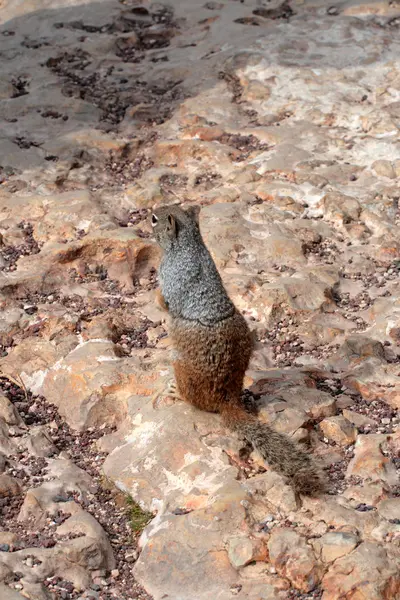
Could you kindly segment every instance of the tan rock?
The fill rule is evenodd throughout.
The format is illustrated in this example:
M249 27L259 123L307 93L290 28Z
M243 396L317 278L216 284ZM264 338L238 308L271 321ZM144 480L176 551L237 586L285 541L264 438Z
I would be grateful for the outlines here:
M0 84L0 100L12 98L15 92L15 87L10 83L6 81L2 80Z
M356 441L357 431L350 421L340 415L327 418L320 423L320 427L326 437L330 440L335 442L339 445L344 446L350 445Z
M275 528L272 532L268 542L268 546L270 561L280 575L288 578L294 587L304 592L310 591L317 586L323 573L323 569L318 563L310 546L307 545L306 540L294 531L289 529L279 528Z
M359 435L356 441L354 453L354 457L347 468L346 477L349 477L353 475L374 481L383 481L390 485L396 485L398 481L395 468L393 464L389 458L382 453L382 446L388 439L388 435L374 434L369 435Z
M295 493L292 487L285 482L284 478L274 471L270 470L265 473L260 474L246 480L245 483L245 489L249 491L254 498L259 498L267 500L270 505L287 514L297 510L298 504ZM262 513L265 514L265 506Z
M335 561L322 581L324 600L335 600L339 598L354 595L354 589L361 600L382 600L396 597L400 592L400 578L398 566L390 561L384 549L375 543L364 542L350 554Z
M133 279L140 274L143 268L150 270L152 261L155 266L159 259L159 249L153 244L141 238L129 227L115 229L97 230L79 240L65 244L61 242L51 241L45 243L40 253L21 257L18 262L18 269L9 275L0 278L0 287L6 294L19 289L48 292L60 287L65 283L67 271L73 268L80 272L84 272L86 263L106 269L109 277L119 282L122 288L128 292L134 289Z
M395 170L391 162L387 160L377 160L372 164L372 168L375 172L378 175L386 177L393 180L396 176Z
M26 597L22 595L17 591L18 590L13 589L6 585L2 583L0 583L0 597L4 600L22 600Z
M243 203L215 204L205 207L200 214L200 226L204 239L216 262L218 267L222 268L230 264L246 264L246 270L255 273L260 270L265 270L266 266L274 264L283 264L297 267L305 265L306 261L301 243L284 227L278 228L274 223L274 216L267 212L264 216L265 223L254 223L245 218L248 209ZM235 254L239 257L233 262Z
M391 521L398 521L400 518L400 498L388 498L381 501L378 505L378 511L381 516L385 519Z
M371 532L379 523L379 518L376 511L369 511L363 512L354 510L349 502L343 500L339 503L335 499L328 497L319 499L303 498L303 507L308 510L313 516L313 520L323 521L332 528L356 534L362 531L364 536L369 536Z
M19 537L18 535L12 532L6 531L0 531L0 544L7 544L12 545L16 542L18 541Z
M384 349L382 344L378 341L362 335L347 336L347 338L338 351L338 356L344 359L347 359L349 364L353 366L358 364L368 358L374 358L385 361Z
M121 359L118 355L116 346L110 341L99 339L90 339L77 347L53 367L46 372L41 389L47 400L59 407L61 413L67 420L72 427L80 429L91 426L117 424L121 423L125 417L127 408L126 402L132 394L150 396L154 391L153 387L157 377L156 372L144 371L141 367L141 361L139 355L131 359Z
M273 283L265 284L262 287L262 293L268 295L274 295L276 298L276 304L283 302L287 303L293 311L309 311L324 310L329 311L334 305L330 288L325 282L317 281L307 273L300 271L295 276L289 277L283 277Z
M312 388L294 386L289 390L285 390L279 393L279 396L289 404L305 411L310 418L317 419L323 417L330 417L336 413L336 406L335 397L323 391Z
M7 397L3 395L0 395L0 419L2 419L9 425L15 425L22 426L23 422L17 410Z
M267 100L270 95L270 90L268 86L261 82L256 80L250 80L244 88L244 98L249 101L257 100L262 101Z
M36 337L23 339L18 345L9 352L8 356L0 360L0 368L6 373L12 375L19 375L26 386L29 390L36 394L40 392L43 381L48 369L62 357L63 347L58 347L56 343L48 340L43 339Z
M343 409L343 417L356 426L357 428L364 427L367 425L374 426L378 423L373 419L367 416L348 409Z
M1 456L8 456L14 454L16 449L14 442L9 436L8 426L6 424L3 420L0 420L0 450Z
M320 312L310 314L310 316L299 326L299 333L302 339L306 341L308 345L314 345L319 346L329 344L336 341L336 338L349 334L356 329L355 323L339 314L335 314Z
M19 331L20 327L20 322L24 314L22 310L18 308L9 308L2 311L2 315L0 321L0 343L4 345L9 345L12 340L14 335Z
M260 407L259 416L260 420L272 425L275 430L283 433L292 434L308 422L309 419L305 412L299 409L290 406L284 407L280 406L276 409L268 404L264 407Z
M354 404L354 400L349 395L345 394L339 394L336 398L336 402L337 408L343 410L343 415L344 413L344 409L346 409ZM347 411L349 413L353 411ZM345 418L347 418L345 414ZM350 422L352 422L349 418Z
M9 498L17 496L21 493L21 485L17 479L6 474L0 474L0 498Z
M26 440L26 447L29 453L35 456L42 457L50 457L58 454L58 450L54 444L46 428L47 427L40 426L35 428L31 428L29 436Z
M396 519L396 522L388 521L382 521L376 528L372 530L371 535L371 540L379 543L380 544L398 544L398 540L400 539L400 524L398 524Z
M84 534L86 539L78 538L67 545L63 553L66 558L71 561L79 564L83 564L91 570L100 569L104 568L108 571L114 569L116 564L110 542L104 530L94 517L85 511L81 510L67 520L57 528L58 535L79 534ZM93 544L88 544L88 540L96 541L96 555L92 552ZM83 543L73 543L80 539Z
M177 167L180 169L186 169L191 165L194 160L197 161L201 159L218 166L219 169L225 169L232 170L231 162L229 155L232 149L221 144L216 144L199 140L168 140L166 141L160 141L155 144L153 148L154 154L154 161L156 166L166 166Z
M22 522L29 519L38 525L44 523L47 515L57 514L61 505L63 510L70 512L71 514L82 510L78 504L74 502L70 492L76 491L81 498L86 498L89 494L94 492L96 488L91 478L86 472L79 468L71 461L63 459L48 459L48 471L53 480L47 481L37 487L28 490L18 516L18 520Z
M377 506L379 502L387 497L388 493L385 485L381 482L374 482L370 483L364 482L363 485L356 485L347 487L343 493L343 497L349 500L351 506L355 508L361 504L364 504L370 506Z
M238 573L231 565L222 539L227 531L237 531L245 526L245 509L238 500L220 494L218 500L208 507L178 516L168 515L160 516L156 527L149 526L140 539L142 550L133 570L135 577L155 599L160 600L167 592L172 598L182 600L187 596L187 589L191 590L191 595L198 600L208 600L215 597L221 592L241 583ZM193 572L201 569L202 578L193 578ZM207 531L207 535L198 535L199 529ZM204 580L208 582L205 587Z
M44 242L50 240L58 241L75 239L77 230L85 231L87 233L104 227L113 228L114 225L109 216L101 210L99 204L95 202L88 190L73 190L75 191L48 196L33 196L29 197L29 203L26 210L39 210L43 210L43 217L35 221L34 236L38 241ZM57 222L57 228L53 226Z
M321 201L321 206L328 219L339 224L347 223L350 220L357 220L361 210L360 204L356 199L337 192L331 192L323 197Z
M355 367L344 377L343 381L348 387L357 391L368 401L382 399L395 409L400 408L400 386L397 365L391 364L382 364L380 360L375 358L370 358L361 363L359 366Z
M237 536L230 539L228 543L228 554L230 562L234 568L238 569L243 567L254 561L265 561L268 555L267 550L263 543L259 540L241 536Z
M359 542L359 538L355 534L344 532L329 532L318 538L312 541L312 545L317 554L324 563L330 563L341 557L346 555L353 551Z
M230 465L227 455L223 451L220 443L215 442L206 447L203 442L204 437L221 433L221 422L210 413L200 412L185 404L174 404L154 411L151 400L146 402L142 396L132 397L129 407L130 416L126 435L122 442L117 443L114 451L109 454L104 464L104 471L107 476L115 476L119 486L128 491L149 509L153 506L154 502L162 502L167 493L169 499L181 508L192 509L206 506L210 495L227 486L230 493L243 499L247 494L235 480L236 468ZM193 431L193 423L196 423L196 432Z

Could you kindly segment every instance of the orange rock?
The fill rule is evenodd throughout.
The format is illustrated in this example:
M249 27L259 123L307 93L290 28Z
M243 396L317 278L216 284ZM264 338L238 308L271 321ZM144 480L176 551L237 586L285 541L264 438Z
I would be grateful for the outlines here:
M400 591L400 571L394 562L389 559L384 548L375 543L364 542L350 554L336 560L322 580L323 592L323 600L338 600L338 598L348 598L354 600L391 600L399 597Z

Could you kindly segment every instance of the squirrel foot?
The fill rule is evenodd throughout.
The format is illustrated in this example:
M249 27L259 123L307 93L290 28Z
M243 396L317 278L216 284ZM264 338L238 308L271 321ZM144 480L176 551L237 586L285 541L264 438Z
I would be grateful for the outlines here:
M172 378L162 389L158 391L153 395L152 402L153 409L157 409L163 406L169 406L175 403L175 401L181 401L182 399L177 389L176 381Z

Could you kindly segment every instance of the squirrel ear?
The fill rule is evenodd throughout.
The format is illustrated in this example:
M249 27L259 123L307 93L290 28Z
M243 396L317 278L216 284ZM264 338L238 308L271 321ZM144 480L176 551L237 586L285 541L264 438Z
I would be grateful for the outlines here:
M199 206L195 205L193 206L189 206L188 209L187 207L185 212L198 224L199 224L199 216L201 208Z
M168 232L171 234L171 238L173 236L176 236L177 232L177 222L175 218L172 214L168 214L167 221L168 221L167 228Z

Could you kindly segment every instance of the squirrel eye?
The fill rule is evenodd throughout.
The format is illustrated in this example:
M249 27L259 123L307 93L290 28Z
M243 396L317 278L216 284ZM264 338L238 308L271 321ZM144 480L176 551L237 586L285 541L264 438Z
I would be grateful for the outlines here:
M156 216L153 213L152 218L152 225L153 227L157 224L158 220Z

